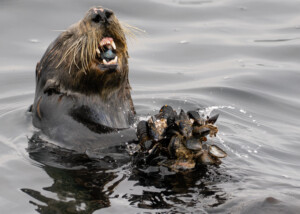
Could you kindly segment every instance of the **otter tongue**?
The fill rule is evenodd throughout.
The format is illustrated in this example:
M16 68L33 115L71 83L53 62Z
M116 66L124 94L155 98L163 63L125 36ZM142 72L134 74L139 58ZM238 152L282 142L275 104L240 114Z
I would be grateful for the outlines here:
M103 52L101 52L101 58L106 60L108 62L112 60L116 57L116 54L110 49L108 49Z

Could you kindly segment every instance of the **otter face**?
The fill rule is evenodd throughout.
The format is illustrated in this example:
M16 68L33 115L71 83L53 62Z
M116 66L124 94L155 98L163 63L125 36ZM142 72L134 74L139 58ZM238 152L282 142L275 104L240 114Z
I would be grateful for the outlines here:
M93 64L93 68L99 70L99 72L110 70L117 70L120 63L118 59L127 58L128 56L127 52L127 48L125 36L122 28L114 14L111 10L105 9L101 7L96 7L90 9L82 21L81 25L84 25L85 27L82 33L88 36L91 32L93 34L89 36L94 39L90 39L90 44L86 44L89 46L90 45L92 50L92 61L97 65L97 69Z
M128 80L128 55L125 35L122 27L118 20L112 11L101 7L94 7L87 12L84 18L77 23L71 26L57 38L47 50L37 69L38 79L40 75L45 77L43 70L51 71L46 76L47 79L51 78L60 85L61 88L78 92L91 93L99 93L104 96L123 86L126 87Z

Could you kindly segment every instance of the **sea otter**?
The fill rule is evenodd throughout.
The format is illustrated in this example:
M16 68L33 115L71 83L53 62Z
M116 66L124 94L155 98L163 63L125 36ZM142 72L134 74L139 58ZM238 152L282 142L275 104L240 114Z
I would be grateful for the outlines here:
M130 91L131 89L128 78L128 54L126 40L124 30L115 15L111 10L100 7L94 7L89 10L81 21L71 26L65 31L61 33L58 37L48 48L42 58L37 64L36 69L36 87L34 103L32 106L33 124L49 137L57 142L60 142L69 148L78 150L80 147L84 152L88 144L98 143L107 145L113 140L117 140L116 137L108 138L109 133L128 129L133 123L135 113ZM132 138L131 133L127 136Z

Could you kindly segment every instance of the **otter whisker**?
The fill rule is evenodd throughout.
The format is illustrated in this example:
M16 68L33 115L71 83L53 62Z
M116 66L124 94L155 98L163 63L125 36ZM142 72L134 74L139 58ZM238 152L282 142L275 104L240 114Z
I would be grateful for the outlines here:
M76 54L77 54L75 50L76 50L77 47L79 49L81 41L82 41L82 38L80 38L70 46L67 50L62 57L62 58L56 67L57 68L62 64L69 55L73 52L73 60L71 60L70 64L68 65L71 69L71 67L73 63L74 61L75 63Z
M123 22L121 22L121 25L122 29L125 33L127 35L131 38L136 39L136 35L138 34L142 34L146 33L146 31L139 28L131 25L127 23Z
M66 30L53 30L51 31L58 32L66 32Z
M86 46L86 38L85 38L82 43L81 52L81 53L80 57L82 62L82 66L84 69L87 68L86 64L86 60L84 54L84 53Z
M88 49L89 45L87 45L87 47L85 49L85 63L86 69L88 69L90 60L90 58L88 50L89 48Z
M80 69L76 61L76 56L78 53L80 48L78 44L75 52L74 50L73 61L74 63L77 68ZM71 66L70 65L70 67L71 67Z

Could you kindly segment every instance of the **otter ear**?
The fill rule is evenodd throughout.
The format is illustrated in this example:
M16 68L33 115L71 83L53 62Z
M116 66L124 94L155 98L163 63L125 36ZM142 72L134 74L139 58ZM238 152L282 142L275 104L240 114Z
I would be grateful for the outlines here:
M44 94L50 95L55 94L59 94L60 92L60 87L59 82L55 81L57 80L52 79L48 79L43 89Z

